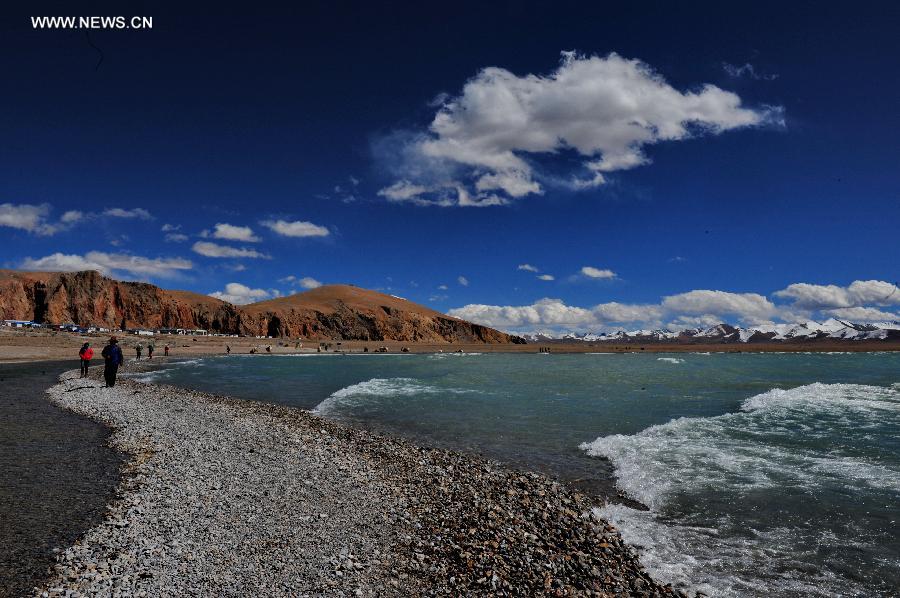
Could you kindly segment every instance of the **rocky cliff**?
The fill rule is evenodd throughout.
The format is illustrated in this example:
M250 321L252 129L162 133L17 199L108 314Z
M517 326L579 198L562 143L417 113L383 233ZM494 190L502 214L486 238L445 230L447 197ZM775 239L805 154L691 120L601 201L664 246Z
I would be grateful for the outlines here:
M240 325L240 313L231 304L200 294L183 291L168 291L147 283L117 281L93 271L67 273L25 272L2 270L0 274L0 313L3 319L21 319L55 324L70 323L118 328L146 327L151 328L201 328L219 332L237 331Z
M443 314L397 297L346 285L327 286L291 296L239 307L198 293L165 290L150 284L118 281L92 271L67 273L29 272L0 270L0 317L56 324L70 323L118 328L201 328L220 333L315 339L359 340L437 343L525 343L523 339Z

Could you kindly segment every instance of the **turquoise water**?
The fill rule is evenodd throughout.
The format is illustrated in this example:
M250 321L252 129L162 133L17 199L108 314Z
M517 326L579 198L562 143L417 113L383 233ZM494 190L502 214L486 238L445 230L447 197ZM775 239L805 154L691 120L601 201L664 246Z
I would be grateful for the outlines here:
M640 548L642 561L661 580L714 596L898 596L900 589L900 354L599 354L565 355L442 354L438 355L359 355L237 356L191 360L145 375L148 380L304 408L349 423L414 438L418 442L476 452L571 479L616 480L619 487L651 508L648 512L610 504L598 512L618 525L627 540Z

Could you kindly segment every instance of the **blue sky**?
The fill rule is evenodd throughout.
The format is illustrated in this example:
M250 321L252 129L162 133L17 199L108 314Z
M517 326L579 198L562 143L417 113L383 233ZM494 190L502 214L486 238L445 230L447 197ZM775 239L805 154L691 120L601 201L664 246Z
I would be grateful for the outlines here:
M834 316L857 320L898 319L900 236L900 110L899 8L889 3L866 3L849 10L761 3L726 11L717 3L680 6L567 3L433 6L324 3L286 13L130 9L126 14L153 16L153 30L91 31L89 44L84 31L32 29L29 12L2 16L4 92L0 98L0 213L3 267L58 270L92 267L118 277L208 293L243 303L298 291L318 283L348 283L381 290L506 329L596 330L623 327L775 322ZM73 9L43 7L36 15L71 15ZM112 8L89 14L120 15L124 10Z

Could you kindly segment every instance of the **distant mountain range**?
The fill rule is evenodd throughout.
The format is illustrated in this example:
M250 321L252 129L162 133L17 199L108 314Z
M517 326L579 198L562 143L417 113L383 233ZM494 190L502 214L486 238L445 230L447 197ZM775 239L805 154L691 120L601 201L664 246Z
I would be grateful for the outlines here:
M100 326L112 329L161 328L204 329L217 333L330 340L358 340L436 343L525 343L521 338L444 314L398 297L347 285L330 285L285 297L242 306L237 306L212 297L187 291L166 290L151 284L119 281L93 271L71 272L30 272L0 269L0 319L26 320L46 324L75 324L79 326Z
M598 333L562 333L538 332L522 335L530 342L575 342L598 343L618 342L675 343L738 343L809 342L824 340L900 340L900 322L856 323L832 318L822 322L810 321L792 324L777 324L746 327L737 327L722 323L708 328L697 328L675 331L665 329L606 332Z

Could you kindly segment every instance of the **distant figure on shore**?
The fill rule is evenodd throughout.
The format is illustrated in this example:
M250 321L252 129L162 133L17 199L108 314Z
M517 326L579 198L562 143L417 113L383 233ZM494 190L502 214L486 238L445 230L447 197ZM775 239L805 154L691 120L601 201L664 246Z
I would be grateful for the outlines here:
M153 356L153 353L155 348L152 342L148 344L148 359L152 360Z
M118 346L117 337L112 336L102 351L101 354L105 361L104 376L107 388L115 385L118 367L123 363L124 359L121 348Z
M85 342L79 351L80 361L81 359L80 370L80 377L83 378L87 377L89 365L93 355L93 349L90 347L90 343Z
M164 346L164 356L167 357L169 356L169 352L170 348L168 343L167 342Z
M135 347L136 355L136 359L139 360L141 359L142 351L142 346L139 342Z
M230 355L231 351L231 349L230 345L226 345L226 354L229 355Z
M271 346L269 345L267 345L265 349L267 353L271 353Z

